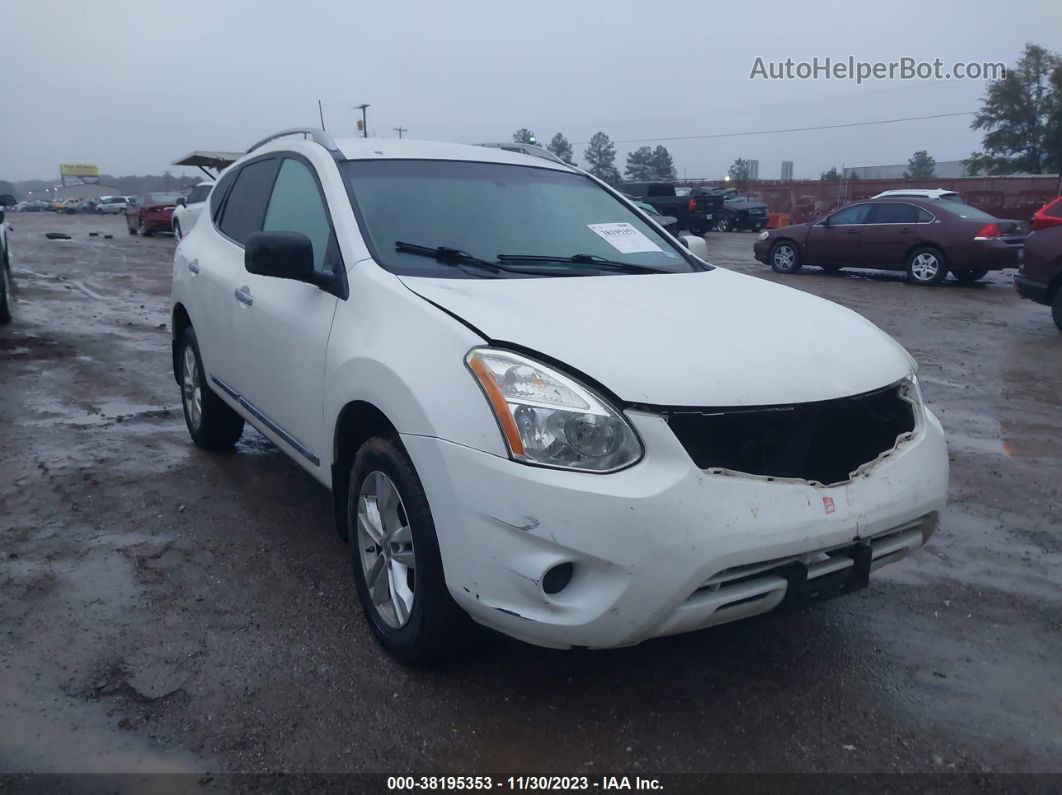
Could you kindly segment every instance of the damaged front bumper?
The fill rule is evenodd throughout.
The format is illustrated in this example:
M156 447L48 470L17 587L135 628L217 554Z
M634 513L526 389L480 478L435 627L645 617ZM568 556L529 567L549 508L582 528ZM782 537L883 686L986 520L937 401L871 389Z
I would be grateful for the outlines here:
M618 474L599 475L532 467L435 438L403 435L403 441L421 477L432 510L450 593L478 622L517 638L542 646L603 648L631 645L653 637L691 631L782 608L791 608L863 587L871 570L899 559L929 540L945 501L948 476L947 452L940 424L927 410L918 430L893 451L846 482L831 486L699 470L660 414L627 411L646 447L645 459ZM548 571L571 563L571 579L557 592L543 582Z

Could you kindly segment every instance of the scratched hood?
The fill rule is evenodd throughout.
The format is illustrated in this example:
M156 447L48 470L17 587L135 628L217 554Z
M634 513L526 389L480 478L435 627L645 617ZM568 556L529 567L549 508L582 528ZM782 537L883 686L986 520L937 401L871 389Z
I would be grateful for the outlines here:
M669 406L738 406L818 401L870 391L901 379L912 369L908 356L894 340L856 313L831 302L773 283L718 268L701 273L510 279L451 279L402 276L401 280L410 290L472 325L495 344L511 343L545 354L597 380L624 401Z

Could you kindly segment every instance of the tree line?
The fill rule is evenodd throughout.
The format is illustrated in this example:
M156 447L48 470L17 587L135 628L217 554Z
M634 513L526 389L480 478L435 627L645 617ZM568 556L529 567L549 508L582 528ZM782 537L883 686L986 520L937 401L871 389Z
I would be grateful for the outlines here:
M616 147L607 134L599 131L592 136L583 153L588 172L611 185L616 185L622 182L670 181L677 178L673 160L667 149L660 145L655 147L643 146L627 154L625 169L622 177L616 165ZM546 149L568 164L574 165L572 145L562 133L558 132L552 137ZM513 134L513 142L539 145L535 135L529 128L521 128Z

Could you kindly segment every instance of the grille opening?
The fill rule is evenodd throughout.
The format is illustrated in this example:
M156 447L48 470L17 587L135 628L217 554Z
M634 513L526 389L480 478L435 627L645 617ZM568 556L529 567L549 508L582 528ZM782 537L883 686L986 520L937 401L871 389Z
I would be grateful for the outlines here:
M673 410L667 414L669 425L697 466L702 469L725 469L764 477L804 479L828 485L848 480L853 471L895 447L900 436L915 430L914 406L902 396L903 385L892 386L848 398L788 405L688 410Z

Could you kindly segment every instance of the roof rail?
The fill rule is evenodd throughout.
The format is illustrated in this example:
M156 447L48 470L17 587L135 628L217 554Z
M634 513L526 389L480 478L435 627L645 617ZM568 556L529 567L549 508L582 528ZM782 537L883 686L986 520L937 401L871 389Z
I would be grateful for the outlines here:
M339 151L332 137L322 129L310 127L301 127L280 131L259 141L248 149L246 153L251 153L267 143L282 137L301 134L305 138L309 138L323 147L335 156Z
M568 163L551 152L536 145L524 143L510 142L502 142L500 143L485 143L475 144L478 146L490 148L496 148L541 158L555 163L574 168L572 164Z

